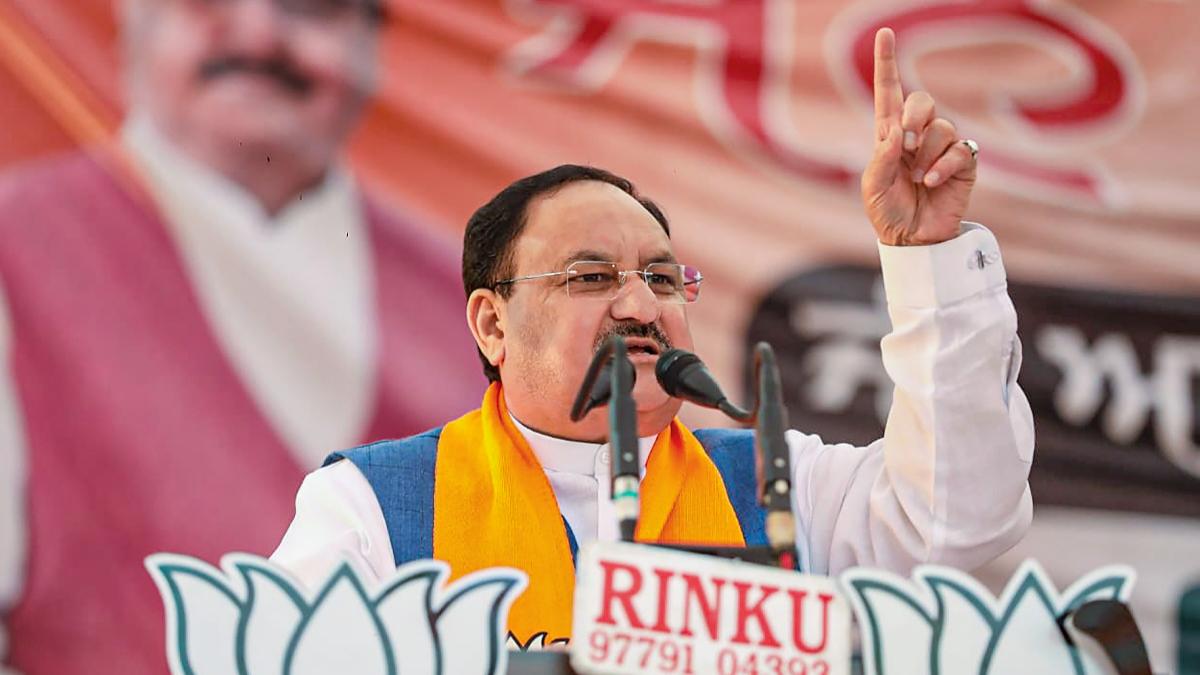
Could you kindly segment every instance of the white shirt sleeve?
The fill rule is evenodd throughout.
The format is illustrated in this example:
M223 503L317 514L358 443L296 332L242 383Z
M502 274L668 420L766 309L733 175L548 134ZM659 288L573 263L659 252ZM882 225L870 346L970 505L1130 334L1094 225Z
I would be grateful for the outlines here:
M918 563L933 562L970 570L998 556L1021 538L1032 520L1032 501L1027 481L1034 447L1033 421L1028 402L1015 381L1020 363L1020 344L1016 336L1016 314L1006 291L1006 278L995 237L982 226L964 223L964 231L953 240L922 247L879 246L892 332L882 340L882 358L896 389L883 438L865 447L825 444L820 438L795 431L787 432L793 463L798 537L805 571L832 575L852 566L878 566L906 575Z
M348 560L355 564L363 579L375 583L390 576L396 567L386 524L381 508L367 479L351 461L343 460L307 475L296 495L296 515L271 559L287 569L312 591L342 562Z
M27 540L25 510L26 450L22 419L11 369L11 326L3 287L0 285L0 673L6 672L3 665L8 654L8 637L4 626L3 617L19 599L23 583Z

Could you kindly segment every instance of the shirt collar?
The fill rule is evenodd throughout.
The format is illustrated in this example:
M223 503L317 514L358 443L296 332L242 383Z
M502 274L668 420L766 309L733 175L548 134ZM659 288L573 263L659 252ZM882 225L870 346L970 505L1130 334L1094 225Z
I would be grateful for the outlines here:
M327 217L330 212L340 213L355 202L353 182L344 169L334 166L321 184L305 192L273 216L267 213L255 196L233 181L188 155L169 141L145 113L132 113L122 127L120 134L123 146L137 165L142 168L147 189L161 202L202 206L209 216L208 221L269 226L273 225L306 224L310 221L329 222Z
M599 454L610 452L610 444L569 440L547 435L525 426L509 412L510 418L526 440L544 470L607 478L608 474L607 463L597 462ZM639 437L639 455L640 467L644 470L647 458L658 436Z

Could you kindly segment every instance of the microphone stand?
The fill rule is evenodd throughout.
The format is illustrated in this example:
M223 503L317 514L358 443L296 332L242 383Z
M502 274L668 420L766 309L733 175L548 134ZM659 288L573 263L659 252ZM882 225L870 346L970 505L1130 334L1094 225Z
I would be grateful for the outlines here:
M733 420L755 425L757 491L759 502L767 511L765 521L766 547L726 547L671 545L672 548L794 569L797 561L791 482L790 452L786 440L787 416L782 401L781 381L773 349L764 341L755 346L755 403L750 412L724 399L714 405ZM604 342L594 356L579 390L570 414L572 421L581 420L593 407L607 403L609 407L609 440L613 455L611 481L611 493L622 540L633 541L640 509L640 471L635 404L632 395L636 372L628 359L626 343L621 336L613 336Z
M639 444L637 435L636 408L632 394L634 370L628 358L626 344L622 337L615 335L612 339L613 366L610 372L612 393L609 402L610 445L612 452L611 477L611 493L622 541L633 542L640 509L639 498L640 482Z
M636 380L636 372L628 358L627 347L623 336L613 336L603 343L590 364L570 412L571 421L579 421L595 406L607 404L609 417L609 440L612 453L611 474L611 497L618 520L621 540L633 542L640 509L640 468L635 403L632 396L632 390Z
M765 531L769 546L780 555L779 565L792 570L796 565L795 521L792 506L792 481L790 451L786 441L787 413L783 403L781 380L773 349L765 341L755 345L755 378L757 386L755 433L759 502L766 508Z

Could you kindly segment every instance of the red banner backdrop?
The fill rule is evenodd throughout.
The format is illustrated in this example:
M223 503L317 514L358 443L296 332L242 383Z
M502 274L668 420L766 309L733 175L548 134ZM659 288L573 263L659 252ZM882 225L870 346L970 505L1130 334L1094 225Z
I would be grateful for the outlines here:
M1161 671L1173 669L1178 642L1175 615L1182 590L1200 582L1200 308L1200 196L1200 140L1193 118L1200 99L1200 5L1184 2L1054 2L1039 0L936 0L900 3L773 0L405 0L397 2L382 44L384 87L349 151L352 166L392 202L439 228L459 233L471 211L511 179L563 162L591 163L628 176L666 208L681 258L705 270L705 297L690 313L699 351L729 385L740 381L749 339L765 335L799 360L808 348L794 309L806 303L850 302L864 323L842 325L841 339L870 337L878 325L872 297L875 240L861 210L856 181L872 143L870 38L881 24L896 28L906 89L928 89L945 115L982 146L980 180L967 217L987 224L1000 238L1026 341L1025 383L1039 419L1039 446L1033 481L1038 514L1030 539L990 572L1005 575L1019 556L1036 555L1062 583L1103 562L1131 562L1141 574L1134 596ZM114 9L107 0L0 0L0 164L5 165L104 139L119 126L123 111ZM866 377L840 399L815 383L812 364L791 369L793 423L828 435L870 436L879 430L873 391ZM829 290L861 287L854 298ZM820 274L835 264L844 276Z

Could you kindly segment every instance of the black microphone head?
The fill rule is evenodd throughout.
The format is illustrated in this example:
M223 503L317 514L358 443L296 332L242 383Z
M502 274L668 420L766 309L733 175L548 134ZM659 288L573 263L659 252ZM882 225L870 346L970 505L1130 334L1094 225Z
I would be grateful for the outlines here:
M700 359L694 354L685 350L674 348L662 353L656 363L655 371L656 379L667 394L673 397L680 397L680 386L682 372L693 364L700 363Z
M590 368L585 376L584 385L578 392L570 412L571 421L579 421L593 409L599 406L607 404L611 396L611 383L614 358L608 356L600 365ZM636 384L636 371L626 358L626 372L629 379L631 390ZM585 388L590 379L591 387Z
M695 354L679 349L671 349L661 355L656 363L656 377L664 391L673 397L683 399L705 407L718 408L727 401L716 380L703 363Z

